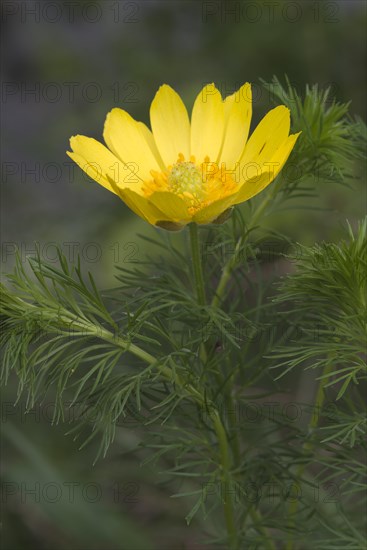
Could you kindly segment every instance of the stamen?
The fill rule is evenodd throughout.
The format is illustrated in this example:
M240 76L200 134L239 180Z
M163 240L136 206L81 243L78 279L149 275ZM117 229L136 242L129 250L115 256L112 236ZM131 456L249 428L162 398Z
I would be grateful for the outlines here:
M203 164L198 166L194 155L190 155L190 160L186 161L183 154L179 153L176 163L167 167L167 171L161 172L151 170L152 179L144 182L142 190L146 196L158 191L168 191L176 194L185 200L190 214L194 215L197 211L222 198L236 191L237 183L232 179L231 174L219 169L215 163L210 163L209 155L205 157Z

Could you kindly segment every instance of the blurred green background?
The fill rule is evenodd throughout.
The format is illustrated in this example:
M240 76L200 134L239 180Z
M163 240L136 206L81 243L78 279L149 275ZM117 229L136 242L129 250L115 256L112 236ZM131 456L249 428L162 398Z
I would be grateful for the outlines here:
M137 234L151 235L156 231L134 216L120 200L84 176L66 155L69 137L78 133L101 139L106 112L119 105L137 118L147 123L150 103L160 84L168 83L180 93L189 108L204 83L215 82L225 96L247 81L254 83L254 123L272 107L268 94L260 88L259 77L269 81L275 73L281 78L286 74L300 92L307 82L330 88L338 101L351 101L351 113L365 118L366 5L364 1L231 2L169 1L33 1L4 1L2 5L3 78L2 85L2 260L5 271L13 265L16 244L24 257L34 249L34 242L40 243L42 257L54 261L56 242L71 260L78 252L103 289L114 283L114 265L145 258L146 246ZM100 549L200 548L201 527L198 523L188 530L184 525L185 503L167 498L175 490L151 467L139 467L146 453L135 450L145 434L121 428L107 459L92 466L96 450L92 445L77 453L78 443L65 436L66 426L52 427L44 405L29 416L23 417L24 405L10 406L16 394L12 383L2 394L3 453L3 548ZM328 186L320 190L320 204L328 213L308 212L283 214L275 222L289 237L305 243L337 238L346 218L353 222L365 212L365 186L363 180L352 189Z

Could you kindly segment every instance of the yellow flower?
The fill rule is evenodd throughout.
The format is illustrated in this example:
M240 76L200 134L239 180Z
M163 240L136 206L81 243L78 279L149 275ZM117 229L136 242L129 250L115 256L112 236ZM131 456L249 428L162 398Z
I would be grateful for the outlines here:
M290 125L290 112L285 106L277 106L265 116L248 139L252 110L251 87L247 82L236 92L223 100L220 93L213 84L205 86L196 98L190 120L184 104L178 94L168 84L160 87L151 105L150 116L152 131L144 124L136 121L124 110L115 107L106 117L103 137L108 147L91 138L79 135L70 138L72 152L67 153L88 175L110 191L116 194L138 215L150 223L171 229L177 229L191 222L202 224L215 222L232 206L250 199L271 183L283 166L293 148L299 134L289 135Z

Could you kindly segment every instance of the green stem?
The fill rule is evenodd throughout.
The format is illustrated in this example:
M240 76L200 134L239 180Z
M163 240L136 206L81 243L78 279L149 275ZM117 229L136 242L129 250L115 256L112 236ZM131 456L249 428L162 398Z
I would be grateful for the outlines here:
M248 232L246 235L242 235L237 242L233 255L225 265L214 296L211 305L215 307L219 307L233 271L236 266L242 247L247 237ZM240 448L238 434L236 427L236 423L231 413L234 411L234 404L232 392L234 380L234 375L230 381L229 388L227 389L226 398L228 419L232 434L232 451L235 467L239 465L240 461ZM261 512L250 506L249 512L255 527L263 536L263 540L265 547L269 550L275 550L275 546L267 530L262 524L262 517ZM259 206L252 217L248 231L256 225L259 218L267 207L272 195L269 193Z
M241 248L247 236L241 236L237 242L233 256L230 258L224 267L214 296L212 302L212 306L218 307L222 299L229 280L236 265ZM248 234L250 230L256 226L258 220L264 211L271 200L273 196L273 192L268 192L264 199L255 211L251 219L248 227L247 234Z
M238 548L238 542L233 503L232 494L230 487L231 483L231 454L226 432L223 423L217 410L213 409L211 413L214 428L218 439L221 467L221 481L224 485L224 491L223 508L230 548L234 550ZM197 224L193 223L189 225L190 231L190 235L192 259L198 304L202 306L206 306L206 297L203 273L200 252L200 245ZM201 356L206 358L206 351L204 343L201 347ZM228 488L228 493L225 489Z
M229 381L229 386L226 392L226 403L228 422L231 432L231 437L234 466L235 468L239 466L240 462L240 448L238 434L236 419L235 417L236 413L235 402L234 404L233 394L234 374Z
M203 274L200 252L198 232L198 227L196 223L190 223L189 226L190 231L191 251L195 282L196 286L197 298L198 304L202 306L206 304L205 288Z
M178 385L202 407L209 407L211 417L218 441L219 447L221 466L221 480L224 485L224 488L228 487L228 495L225 489L225 493L223 505L227 531L231 549L236 550L238 546L232 495L230 488L231 480L231 468L230 449L225 429L219 414L217 410L209 403L205 395L203 395L195 388L192 385L188 384L177 375L173 376L173 372L168 366L160 367L161 372L164 376ZM156 362L155 358L134 345L128 347L128 351L150 363ZM125 348L125 343L121 341L121 346Z
M236 245L235 250L233 255L226 264L223 269L221 277L211 304L214 307L218 307L221 301L229 280L231 276L233 270L238 260L238 256L241 250L244 239L242 235Z
M193 267L197 298L198 304L203 306L206 304L206 300L204 280L202 266L200 251L200 245L199 241L198 228L196 223L189 224L190 232L191 251ZM206 364L207 360L207 352L206 347L203 342L200 346L200 358L203 364Z
M237 532L235 522L231 485L231 465L230 450L225 429L219 415L218 411L214 410L211 415L218 440L221 460L221 480L224 489L223 506L226 525L229 540L230 548L234 550L238 548Z
M231 430L231 438L234 467L236 468L240 465L241 455L240 445L235 417L231 412L236 413L232 390L233 392L234 374L230 380L230 386L226 396L227 410L228 419ZM260 511L258 511L250 504L248 511L253 521L253 525L256 529L263 537L264 548L268 550L275 550L275 546L271 539L267 529L262 525L263 519Z
M308 427L308 432L310 433L318 426L319 414L325 399L324 386L325 381L324 376L329 373L332 367L332 362L330 359L326 364L323 370L322 377L318 385L313 412ZM294 538L292 531L295 525L295 514L297 513L298 505L298 498L297 500L292 501L289 507L288 514L288 525L290 528L290 532L286 548L286 550L293 550ZM300 479L305 469L306 465L304 464L300 464L296 472L296 479ZM314 445L312 441L307 441L303 444L302 451L305 452L311 450Z
M250 227L251 229L255 227L260 217L266 209L269 203L272 199L275 192L275 186L273 192L271 192L271 191L267 193L264 199L259 205L252 216L251 219Z

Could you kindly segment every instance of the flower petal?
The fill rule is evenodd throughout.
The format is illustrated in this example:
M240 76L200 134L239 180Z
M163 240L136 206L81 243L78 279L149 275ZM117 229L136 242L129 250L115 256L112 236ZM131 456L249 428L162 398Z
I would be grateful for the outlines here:
M139 180L144 181L151 178L150 170L154 170L161 171L162 167L158 163L157 159L147 141L146 136L139 125L127 112L118 108L114 108L107 116L104 128L104 138L107 145L131 170ZM128 180L126 187L130 187L137 191L140 189L137 185L131 186Z
M163 214L161 221L187 222L191 220L191 216L188 211L187 205L183 199L177 195L171 192L162 192L158 191L160 192L155 192L150 195L148 200L152 203L151 204L161 211Z
M260 192L272 182L279 173L287 160L300 134L300 133L290 135L278 149L269 162L269 166L265 167L261 172L261 173L249 179L243 183L234 200L234 205L248 200Z
M153 225L164 218L163 213L158 210L154 205L150 203L148 199L130 189L126 188L119 191L119 196L132 211L139 216L149 223Z
M290 154L291 153L298 138L302 132L297 132L299 133L289 135L284 141L282 145L277 149L272 159L272 163L280 163L278 168L277 173L282 169Z
M252 98L251 85L246 82L240 89L230 96L225 99L224 104L225 124L224 139L219 162L224 163L227 170L231 170L240 157L245 147L249 132L252 114Z
M191 126L191 155L194 155L198 164L204 162L205 157L208 156L211 162L217 162L218 157L222 143L224 131L224 105L220 93L212 83L204 87L197 97L195 101L192 113Z
M122 179L124 174L126 174L126 168L115 155L102 144L95 139L79 135L70 138L70 146L73 152L67 152L68 156L90 177L106 188L111 192L116 193L115 189L111 185L109 179L114 180L119 188L122 184Z
M141 122L137 122L137 124L145 139L148 145L152 151L156 159L159 166L164 166L164 164L151 131L145 124Z
M163 85L159 89L151 105L150 112L151 125L155 141L162 158L166 166L173 165L177 160L179 153L183 154L186 160L189 160L190 154L190 122L186 108L179 95L168 85Z
M260 122L250 137L246 145L242 156L239 162L243 164L254 161L260 164L271 160L275 152L288 136L290 128L290 114L289 109L284 106L278 106L270 111Z
M219 199L197 212L193 217L193 221L199 224L206 224L210 223L226 210L233 205L236 194L234 194L229 196Z

